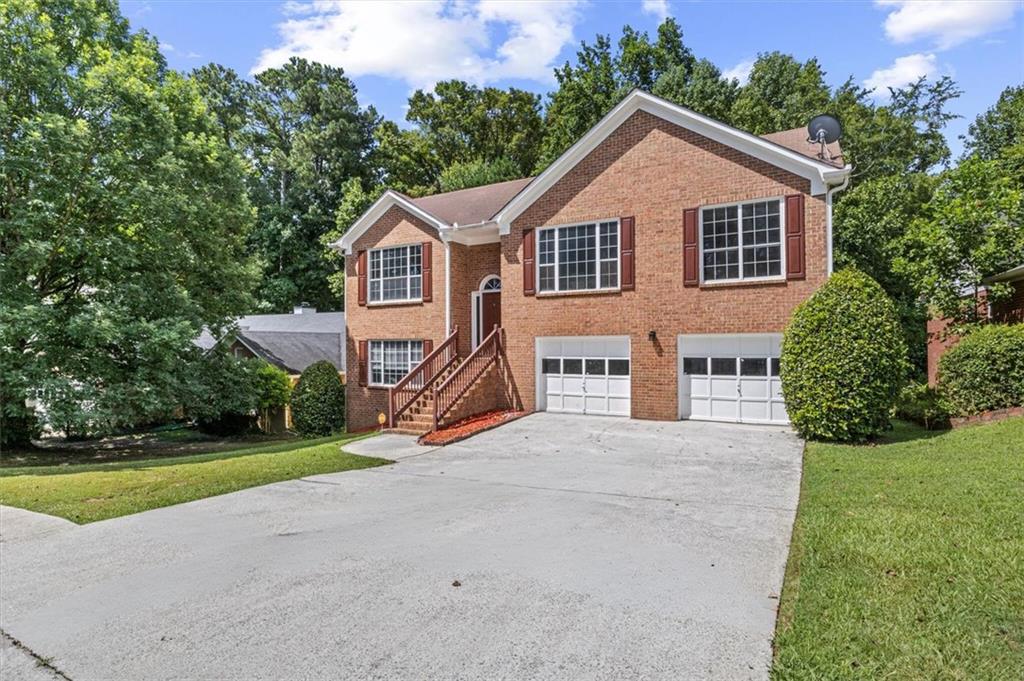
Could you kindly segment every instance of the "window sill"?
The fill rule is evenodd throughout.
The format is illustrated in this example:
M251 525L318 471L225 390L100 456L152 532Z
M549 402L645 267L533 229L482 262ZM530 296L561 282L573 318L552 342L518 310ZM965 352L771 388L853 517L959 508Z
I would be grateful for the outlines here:
M423 299L406 299L403 300L368 302L366 306L369 307L389 307L400 306L419 305L424 303Z
M786 284L788 280L784 275L779 277L772 277L738 280L700 282L700 289L709 289L758 286Z
M572 291L552 291L538 292L534 295L539 298L575 297L580 296L611 295L618 295L623 291L619 288L610 288L608 289L582 290Z

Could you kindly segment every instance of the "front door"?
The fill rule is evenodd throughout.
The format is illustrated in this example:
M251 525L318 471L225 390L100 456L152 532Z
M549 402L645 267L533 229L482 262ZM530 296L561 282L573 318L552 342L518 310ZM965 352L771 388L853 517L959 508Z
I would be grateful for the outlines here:
M480 336L481 341L489 335L493 329L495 325L501 326L501 293L499 289L498 291L485 291L481 293Z

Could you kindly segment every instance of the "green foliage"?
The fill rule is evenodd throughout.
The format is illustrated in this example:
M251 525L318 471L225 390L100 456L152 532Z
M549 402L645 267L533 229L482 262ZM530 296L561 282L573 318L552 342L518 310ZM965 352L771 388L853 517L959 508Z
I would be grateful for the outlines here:
M724 78L718 68L707 59L702 59L692 64L680 64L664 72L655 83L652 93L658 96L718 120L727 121L731 120L731 111L740 90L737 81Z
M988 410L1024 405L1024 324L1006 325L989 324L972 331L941 357L939 364L939 390L954 415L965 416Z
M262 360L249 360L256 364L251 371L254 390L256 397L256 408L262 411L285 406L289 403L292 388L291 379L285 371Z
M949 409L941 395L933 388L922 382L908 383L901 391L896 401L895 414L896 418L918 424L929 430L943 429L949 426Z
M10 416L26 398L39 398L56 426L74 434L108 431L162 417L175 407L188 383L192 341L204 326L216 330L250 306L253 277L243 246L253 218L246 192L244 164L225 142L215 118L206 108L195 82L167 69L154 40L143 33L131 33L115 2L48 2L16 0L0 4L0 189L0 381L4 386L4 411Z
M439 179L440 191L445 192L475 187L498 182L516 179L522 176L517 166L511 161L507 159L498 159L494 161L484 161L480 160L465 162L458 162L450 166L443 171Z
M313 364L306 368L295 387L291 399L292 417L295 430L304 437L327 435L343 430L345 422L345 390L336 367L328 361L324 360Z
M965 138L965 150L967 154L986 160L992 160L1001 162L1019 186L1024 186L1024 86L1007 87L1001 94L996 104L983 114L979 115L969 128L968 134Z
M747 85L743 87L733 107L731 122L738 127L756 134L763 134L803 126L813 115L830 111L830 91L824 80L824 72L815 58L801 63L791 56L776 52L759 54L752 68Z
M196 421L203 432L221 435L236 435L256 429L256 409L260 406L256 374L260 365L266 363L261 360L237 358L219 346L213 350L194 360L190 365L194 375L182 405L185 416Z
M939 315L953 320L953 330L960 333L966 325L980 322L977 295L985 276L1010 269L1024 261L1024 193L1006 174L999 162L970 157L940 178L933 197L923 212L911 225L903 245L903 254L893 265L912 281L916 290L932 304ZM998 301L1011 294L1007 284L988 286L991 300Z
M378 185L371 191L365 191L362 182L357 178L351 178L343 185L341 202L335 214L335 225L321 237L321 243L326 249L327 258L331 261L335 271L328 276L328 283L334 296L343 301L345 288L344 255L329 246L341 238L350 227L380 196L384 191L383 186Z
M811 298L797 307L785 331L782 347L781 366L782 389L791 421L800 435L808 439L859 442L875 436L888 428L890 413L906 372L906 348L894 305L880 286L865 274L852 267L836 272Z

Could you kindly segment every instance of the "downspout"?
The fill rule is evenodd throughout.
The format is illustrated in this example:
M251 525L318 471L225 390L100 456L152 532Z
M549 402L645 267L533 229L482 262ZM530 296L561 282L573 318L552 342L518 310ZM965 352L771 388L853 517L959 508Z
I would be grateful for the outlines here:
M445 250L445 337L447 338L451 331L451 271L450 242L442 235L442 239Z
M850 180L850 175L847 174L842 183L826 190L826 220L827 242L827 271L828 275L832 274L834 269L833 254L833 216L832 212L833 200L833 194L846 189Z

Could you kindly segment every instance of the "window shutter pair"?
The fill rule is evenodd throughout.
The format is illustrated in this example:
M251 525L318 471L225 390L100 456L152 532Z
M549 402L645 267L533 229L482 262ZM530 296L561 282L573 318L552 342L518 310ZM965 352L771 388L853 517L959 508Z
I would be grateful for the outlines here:
M806 275L805 262L805 210L803 193L785 196L785 234L784 243L786 258L786 279L791 280L804 279ZM699 208L684 209L683 222L683 254L684 286L691 287L699 285L699 273L698 222Z
M620 238L621 290L635 290L635 220L633 216L620 218ZM523 291L526 296L536 295L535 274L536 270L535 261L535 230L529 229L523 231Z
M423 302L432 302L432 242L427 241L422 243L421 254L421 295ZM367 250L360 250L357 255L358 299L358 304L364 307L367 303Z

